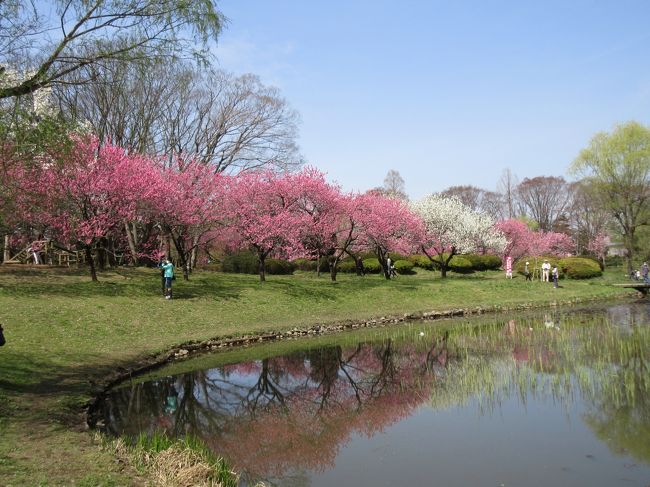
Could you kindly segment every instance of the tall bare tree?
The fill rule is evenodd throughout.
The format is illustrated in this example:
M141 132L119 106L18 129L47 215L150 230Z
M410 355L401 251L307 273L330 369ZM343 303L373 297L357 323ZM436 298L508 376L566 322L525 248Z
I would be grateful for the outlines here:
M594 191L593 186L587 181L583 180L570 184L569 191L571 198L571 202L567 212L570 226L577 246L578 254L586 250L588 245L598 234L605 233L610 222L611 218L599 203Z
M212 166L215 172L236 172L265 166L286 169L299 165L302 161L297 144L299 115L287 103L276 88L266 86L254 75L235 76L223 71L198 69L188 63L167 62L133 66L115 62L109 65L88 67L88 75L97 81L80 86L61 86L56 91L64 113L78 122L89 123L100 138L108 138L122 146L141 153L166 154L171 158L178 153Z
M451 197L456 197L464 204L475 211L481 211L486 213L496 220L504 219L504 199L502 195L496 192L490 191L470 185L463 185L461 186L451 186L440 193L444 196Z
M516 217L516 188L518 184L518 179L509 168L505 168L497 185L497 191L503 195L507 211L507 218L510 219Z
M388 196L407 200L408 197L405 191L405 182L398 170L390 169L384 179L383 186L377 189L377 191Z
M527 215L533 219L538 223L541 230L547 231L551 231L558 218L563 216L568 207L570 200L570 194L568 184L562 177L548 176L539 176L531 179L526 178L516 186L516 192L521 212Z

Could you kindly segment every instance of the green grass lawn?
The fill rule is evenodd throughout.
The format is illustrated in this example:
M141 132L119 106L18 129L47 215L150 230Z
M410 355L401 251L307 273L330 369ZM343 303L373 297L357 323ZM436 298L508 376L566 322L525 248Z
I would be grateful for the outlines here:
M557 291L548 283L526 282L521 276L508 281L500 271L439 278L439 273L425 272L388 281L376 275L362 277L340 274L335 284L328 277L298 272L295 276L269 276L264 284L255 276L203 272L193 274L190 281L175 280L173 301L165 301L161 295L159 271L152 269L128 269L100 274L100 283L92 283L84 270L22 269L0 267L0 322L4 325L7 343L0 351L0 476L4 485L138 485L143 482L131 468L115 461L113 455L98 448L91 435L82 430L81 408L108 376L121 367L132 366L144 357L191 340L283 330L315 324L445 309L530 304L538 305L596 298L613 298L633 295L633 291L612 287L613 282L625 282L623 270L608 270L603 277L585 281L564 280Z

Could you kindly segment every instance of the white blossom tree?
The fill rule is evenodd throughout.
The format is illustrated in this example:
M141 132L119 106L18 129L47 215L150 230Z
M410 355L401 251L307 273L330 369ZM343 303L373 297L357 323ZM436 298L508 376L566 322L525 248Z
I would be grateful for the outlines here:
M430 260L440 268L442 277L446 277L450 262L455 255L480 251L484 252L490 250L501 252L506 244L506 239L494 226L494 221L484 213L472 210L455 197L447 197L436 194L432 194L416 202L412 203L411 208L422 220L424 224L424 232L421 238L421 249Z

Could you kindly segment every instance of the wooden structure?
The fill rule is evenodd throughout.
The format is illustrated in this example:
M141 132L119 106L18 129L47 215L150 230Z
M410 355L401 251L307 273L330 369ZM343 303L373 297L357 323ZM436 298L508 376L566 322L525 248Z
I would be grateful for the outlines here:
M5 264L43 264L65 266L69 266L73 264L82 264L84 261L84 253L79 251L71 250L59 246L50 240L38 240L33 242L9 259L2 262Z
M645 297L647 296L649 291L650 291L650 284L649 284L642 282L635 282L637 283L619 284L614 284L614 286L626 288L630 288L635 289Z

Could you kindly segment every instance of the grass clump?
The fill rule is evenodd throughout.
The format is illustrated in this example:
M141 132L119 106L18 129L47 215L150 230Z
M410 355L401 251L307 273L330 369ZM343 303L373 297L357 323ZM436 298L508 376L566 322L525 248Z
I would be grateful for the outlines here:
M138 470L150 480L151 485L163 487L236 487L238 483L238 477L221 457L216 456L203 441L195 436L189 435L180 439L171 438L166 433L156 431L152 435L140 434L137 438L125 441L121 439L114 440L112 444L117 456L133 464Z

